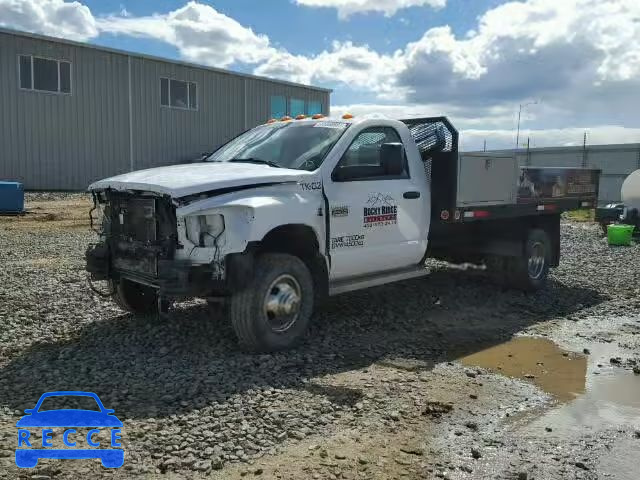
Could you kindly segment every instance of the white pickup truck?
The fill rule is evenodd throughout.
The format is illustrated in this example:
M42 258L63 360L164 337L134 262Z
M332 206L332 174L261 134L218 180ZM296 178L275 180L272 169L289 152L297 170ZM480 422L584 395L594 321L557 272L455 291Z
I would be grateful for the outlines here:
M562 210L596 206L599 174L598 170L520 168L513 156L501 154L458 154L458 133L445 117L399 121L376 116L357 118L348 115L338 118L321 117L276 121L249 130L218 149L201 163L169 166L128 173L93 183L89 188L94 198L94 208L102 211L98 241L87 249L86 260L92 280L109 280L114 299L122 308L139 315L167 309L172 300L193 297L228 301L230 319L241 344L251 350L270 351L291 347L305 334L315 306L327 296L426 275L425 260L430 256L457 262L483 263L512 287L533 290L543 287L549 268L558 265L560 254L559 218Z

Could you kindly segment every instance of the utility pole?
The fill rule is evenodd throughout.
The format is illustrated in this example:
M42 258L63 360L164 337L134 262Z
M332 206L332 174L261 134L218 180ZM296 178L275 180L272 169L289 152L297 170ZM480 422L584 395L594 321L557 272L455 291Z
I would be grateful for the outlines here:
M587 131L584 132L583 141L583 157L582 164L583 168L586 168L588 163L587 156L587 146L586 148L587 142Z
M522 111L526 106L531 105L538 104L538 101L532 101L534 102L529 102L524 104L520 104L519 107L518 115L517 130L516 145L516 149L520 148L519 144L520 128L521 117Z

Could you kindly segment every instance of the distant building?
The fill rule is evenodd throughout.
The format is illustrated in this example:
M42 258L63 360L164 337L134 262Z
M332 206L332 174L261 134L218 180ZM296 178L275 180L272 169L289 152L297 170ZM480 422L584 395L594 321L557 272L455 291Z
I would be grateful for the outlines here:
M0 180L19 180L29 189L83 190L93 180L128 171L175 163L199 157L202 153L210 151L242 132L273 117L302 114L329 113L330 90L186 63L0 28Z

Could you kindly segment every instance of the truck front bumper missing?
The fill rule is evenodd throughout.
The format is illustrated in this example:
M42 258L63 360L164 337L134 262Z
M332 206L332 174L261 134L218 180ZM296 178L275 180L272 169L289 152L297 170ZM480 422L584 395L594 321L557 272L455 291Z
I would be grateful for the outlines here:
M175 298L227 296L239 290L246 285L253 274L253 256L250 251L228 255L217 264L197 265L185 260L163 259L157 259L157 275L151 275L135 270L135 265L130 269L115 268L114 258L107 244L101 243L89 246L86 252L86 270L90 273L92 281L109 280L117 281L122 278L156 288L160 296Z

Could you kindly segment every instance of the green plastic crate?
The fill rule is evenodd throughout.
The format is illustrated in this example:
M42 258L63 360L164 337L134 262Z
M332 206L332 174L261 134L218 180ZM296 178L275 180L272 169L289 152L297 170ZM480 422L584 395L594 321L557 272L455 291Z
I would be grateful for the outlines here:
M609 245L626 246L630 245L632 237L633 232L635 227L633 225L617 224L612 224L607 226L607 233L608 241Z

